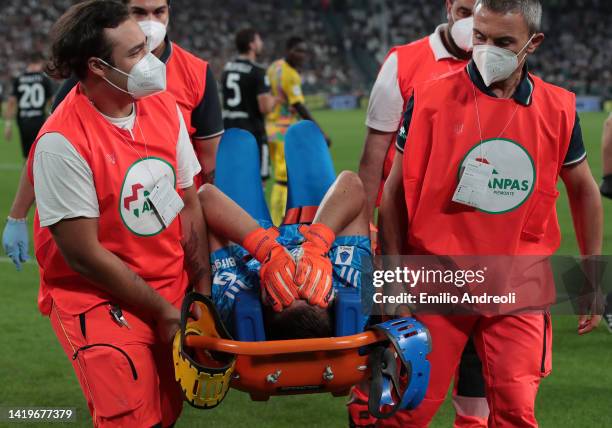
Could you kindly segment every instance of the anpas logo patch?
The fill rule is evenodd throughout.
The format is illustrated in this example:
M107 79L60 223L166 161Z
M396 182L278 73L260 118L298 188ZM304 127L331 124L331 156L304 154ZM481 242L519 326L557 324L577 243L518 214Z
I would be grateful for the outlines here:
M119 204L119 209L122 220L128 229L133 233L140 236L152 236L157 234L163 230L163 227L155 212L153 207L147 199L156 182L165 175L172 178L176 187L176 175L174 169L169 163L161 159L149 157L138 161L131 165L125 176L121 191L121 196Z
M487 193L481 202L480 211L492 214L500 214L512 211L521 206L529 197L533 191L536 177L535 165L531 156L519 143L505 139L490 139L476 145L467 153L460 166L459 175L469 160L476 160L490 164L495 168L488 185Z

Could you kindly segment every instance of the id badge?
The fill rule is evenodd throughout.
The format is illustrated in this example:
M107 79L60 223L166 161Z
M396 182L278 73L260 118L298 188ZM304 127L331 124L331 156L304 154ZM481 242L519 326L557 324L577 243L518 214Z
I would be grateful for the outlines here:
M165 229L173 222L184 206L183 200L175 190L171 180L166 175L158 181L149 195L148 199Z
M469 160L466 164L458 185L451 201L473 207L480 208L482 202L488 190L488 185L494 169L492 165L475 160Z

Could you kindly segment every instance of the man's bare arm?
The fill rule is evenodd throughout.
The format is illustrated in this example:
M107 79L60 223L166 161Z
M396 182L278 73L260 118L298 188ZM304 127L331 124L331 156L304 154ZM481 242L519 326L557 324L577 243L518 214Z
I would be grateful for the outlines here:
M383 255L398 255L405 254L407 250L407 234L409 223L405 199L402 176L403 172L402 161L402 156L398 153L394 160L390 174L385 185L379 211L379 232Z
M580 250L582 255L600 255L602 250L603 230L603 213L601 197L587 161L584 161L577 165L563 168L560 175L565 185L569 199L570 206L576 235Z
M205 139L194 139L195 150L202 169L203 178L205 183L214 183L216 160L216 156L220 140L221 140L221 135L220 135Z
M368 128L363 151L359 167L359 175L364 186L366 194L366 211L368 214L370 222L374 224L374 214L376 202L378 195L383 172L384 163L388 149L394 138L396 133L383 132Z
M12 133L13 121L16 117L17 105L17 98L14 96L10 96L7 101L3 117L4 117L4 136L6 141L12 140Z
M26 218L32 205L34 204L35 200L34 188L28 177L28 168L26 163L23 168L18 187L8 216L18 219Z
M185 256L185 265L190 281L190 288L192 288L197 292L209 296L211 295L211 274L208 243L206 227L197 193L196 188L192 186L184 190L183 200L186 205L180 213L182 232L182 239L181 243L183 247Z
M155 323L159 336L165 343L169 343L179 327L180 315L179 311L147 285L145 281L129 268L115 255L102 246L98 240L98 219L77 218L60 221L50 227L54 239L67 263L73 270L89 280L95 285L112 296L116 303L147 319L152 319Z
M268 114L273 111L275 107L279 102L278 98L275 97L269 93L265 93L257 96L258 107L260 112L264 115Z
M199 193L199 197L208 230L216 235L216 236L235 243L242 243L249 233L259 228L259 225L248 213L216 187L209 184L205 184L203 190Z
M379 211L379 232L381 247L381 254L385 256L386 264L383 268L392 269L402 265L401 255L407 254L407 239L409 223L403 185L403 172L402 157L399 152L395 157L390 174L385 184ZM383 313L389 316L410 316L410 310L406 305L386 304ZM384 289L385 295L396 295L403 290L396 284L387 284Z
M331 140L314 118L304 103L298 102L291 106L298 114L303 120L309 120L315 123L319 128L323 134L325 139L328 146L331 146Z
M603 230L603 213L601 197L596 183L586 160L577 165L563 168L560 175L565 185L569 199L574 227L581 254L585 256L600 255L602 250ZM580 315L578 334L585 334L595 329L601 320L601 315Z
M602 150L603 172L603 176L612 175L612 113L610 115L604 124L602 139Z

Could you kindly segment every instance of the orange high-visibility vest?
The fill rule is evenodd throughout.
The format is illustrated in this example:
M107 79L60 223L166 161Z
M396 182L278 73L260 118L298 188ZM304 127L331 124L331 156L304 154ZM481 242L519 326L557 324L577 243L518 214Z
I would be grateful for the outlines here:
M392 48L388 55L395 53L397 57L398 64L397 75L399 87L404 101L404 107L412 95L413 88L417 84L432 80L459 69L465 67L467 60L461 60L453 58L447 58L437 61L430 44L428 36L414 42ZM383 171L383 175L380 187L377 206L380 202L384 182L388 178L396 151L394 141L390 145L384 162Z
M99 240L101 245L117 256L132 270L140 276L154 289L171 302L178 300L185 292L188 281L183 265L184 254L181 244L181 229L179 216L168 228L163 228L146 198L156 182L164 175L173 178L176 189L177 147L179 124L175 97L166 93L135 101L136 118L132 134L113 125L98 112L82 92L79 83L69 94L43 126L38 138L47 133L57 132L63 135L86 161L92 170L99 207ZM41 228L37 212L34 224L35 254L40 267L41 283L39 293L39 308L43 314L49 314L52 301L65 312L75 314L82 313L103 302L112 300L111 296L74 271L67 265L48 228ZM35 149L32 149L29 161L29 171L31 179Z
M172 50L169 58L166 63L167 90L176 98L176 101L183 114L184 119L189 135L193 137L196 130L192 125L192 113L200 104L204 96L206 89L206 80L208 63L200 58L192 54L174 43L172 43ZM194 178L194 187L199 188L203 183L202 172Z
M403 178L409 223L408 242L412 253L450 255L553 255L560 243L560 233L555 206L558 195L557 182L570 142L576 115L574 94L529 75L534 86L531 105L519 105L512 99L500 99L484 94L472 83L466 70L459 71L416 87L414 93L414 109L403 155ZM461 169L468 160L481 160L494 166L483 204L479 210L451 201L458 184ZM481 145L474 96L475 91L478 102L483 141ZM514 113L513 118L504 132L500 134Z

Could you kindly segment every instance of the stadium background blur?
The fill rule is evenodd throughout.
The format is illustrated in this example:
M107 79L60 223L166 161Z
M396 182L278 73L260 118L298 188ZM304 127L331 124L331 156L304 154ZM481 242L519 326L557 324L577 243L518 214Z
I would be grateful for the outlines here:
M216 0L173 0L169 34L175 42L209 61L218 78L224 64L235 55L234 33L242 27L254 26L264 38L265 47L261 62L266 64L283 55L285 38L294 33L305 36L312 50L311 60L302 74L305 93L366 95L389 47L415 40L428 34L446 18L442 0L276 0L264 1L224 0L222 8ZM548 81L573 91L578 95L600 96L605 100L612 99L612 38L608 35L612 24L612 0L545 0L544 31L547 38L543 46L530 61L531 70ZM24 69L27 54L33 51L45 51L47 35L53 23L75 0L3 0L0 18L0 79L6 92L10 78Z
M218 0L172 0L171 36L173 40L210 61L218 77L225 62L234 55L234 31L250 24L258 28L266 44L261 62L266 64L283 54L284 41L289 34L301 34L309 41L313 54L303 76L311 108L322 108L314 114L333 140L332 155L337 170L356 169L365 135L363 106L380 62L389 46L414 40L430 33L445 17L440 0L278 0L268 1L224 0L222 9ZM48 323L35 309L38 275L35 263L27 263L19 274L6 257L0 257L0 335L3 345L0 354L0 407L31 406L73 407L77 409L77 426L91 426L85 402L68 361L56 341ZM601 176L600 141L605 108L612 110L612 37L612 0L544 0L546 41L530 63L533 72L584 97L581 110L594 110L580 114L590 164L597 179ZM576 336L576 317L556 316L554 323L554 371L551 377L543 381L536 412L542 427L612 427L612 370L611 337L603 327L585 338ZM267 403L251 402L246 394L231 390L222 405L213 411L198 411L187 406L177 427L346 427L345 399L322 395L273 398ZM2 0L0 18L0 79L6 91L12 76L24 70L27 53L44 49L47 35L52 24L74 0ZM8 213L22 166L17 136L11 142L0 141L0 213ZM560 254L577 254L567 199L561 196L557 207L564 237ZM451 426L453 409L447 402L432 424L434 428ZM604 254L612 254L612 221L605 222ZM612 216L612 201L605 200L606 217ZM19 426L41 426L26 423Z

